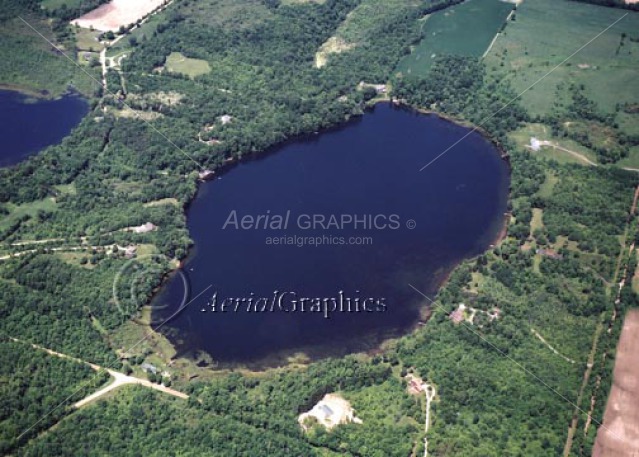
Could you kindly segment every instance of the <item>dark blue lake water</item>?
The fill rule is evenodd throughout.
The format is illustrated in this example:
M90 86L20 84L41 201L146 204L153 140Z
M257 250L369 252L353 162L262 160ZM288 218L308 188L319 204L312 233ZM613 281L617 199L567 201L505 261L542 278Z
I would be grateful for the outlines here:
M0 151L0 167L10 166L17 163L38 152L48 146L60 142L81 120L87 114L89 106L81 97L74 95L66 95L59 99L53 100L44 100L34 99L14 91L0 90L0 135L3 145Z
M216 180L203 185L188 211L188 225L196 247L182 269L191 284L191 299L210 285L209 291L189 304L161 329L184 355L193 356L200 351L208 352L218 364L257 364L268 366L284 363L289 355L303 353L313 358L375 348L383 340L413 329L429 303L412 289L409 284L431 295L460 260L482 253L496 238L503 225L509 189L509 169L494 146L475 132L424 171L418 170L469 131L439 118L383 104L345 127L283 145L260 159L239 164ZM183 294L182 279L174 276L154 302L154 321L159 322L177 310ZM307 245L313 237L323 245Z

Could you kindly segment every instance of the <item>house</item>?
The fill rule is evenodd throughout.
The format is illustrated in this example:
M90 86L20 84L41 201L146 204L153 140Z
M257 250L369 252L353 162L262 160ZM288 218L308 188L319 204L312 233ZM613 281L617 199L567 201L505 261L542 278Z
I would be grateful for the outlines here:
M324 404L320 404L318 408L317 407L317 412L319 416L322 416L322 420L328 420L334 413L333 411L328 405Z
M159 372L158 368L151 364L146 362L141 365L142 370L148 373L152 373L155 375Z
M463 303L459 305L457 309L450 314L449 317L453 322L453 323L458 324L465 320L465 313L466 307Z
M411 379L409 383L410 389L415 392L420 393L418 392L422 392L422 384L415 380L416 379Z
M199 180L204 181L209 180L207 179L212 179L214 175L214 171L207 169L204 170L199 172L198 177Z

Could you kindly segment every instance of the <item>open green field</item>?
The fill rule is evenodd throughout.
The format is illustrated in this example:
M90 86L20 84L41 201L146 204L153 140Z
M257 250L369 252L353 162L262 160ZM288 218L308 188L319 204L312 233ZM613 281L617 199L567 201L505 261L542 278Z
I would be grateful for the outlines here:
M200 59L189 58L178 52L173 52L167 57L165 66L169 72L185 74L193 78L210 72L211 70L209 63Z
M55 202L52 198L47 198L42 200L38 200L20 205L16 205L9 203L5 204L5 208L9 211L9 215L4 215L0 220L0 229L5 229L20 219L25 216L36 217L39 211L53 212L57 210L57 206Z
M461 4L432 14L422 25L422 33L424 37L420 43L412 50L411 54L401 59L396 71L406 75L423 76L430 68L433 60L437 55L448 54L479 57L483 55L513 8L513 5L500 0L469 0Z
M50 96L56 96L64 92L71 86L85 94L92 94L98 84L64 56L58 55L48 42L31 30L28 26L18 19L14 19L3 23L0 29L0 81L5 85L22 89L43 92ZM51 41L56 41L48 23L39 19L27 18L30 24ZM67 55L73 60L74 54L71 50L66 50Z
M600 109L611 112L617 103L639 101L639 18L639 13L569 1L547 0L536 0L523 2L517 9L515 20L509 22L504 32L498 38L485 60L489 70L509 80L517 92L523 91L627 13L627 16L546 77L533 88L522 96L521 103L534 115L550 115L557 104L566 104L571 97L566 89L570 83L583 84L586 96L596 102Z
M618 162L618 165L622 167L626 167L630 168L639 169L639 146L635 146L629 149L629 156L625 158Z

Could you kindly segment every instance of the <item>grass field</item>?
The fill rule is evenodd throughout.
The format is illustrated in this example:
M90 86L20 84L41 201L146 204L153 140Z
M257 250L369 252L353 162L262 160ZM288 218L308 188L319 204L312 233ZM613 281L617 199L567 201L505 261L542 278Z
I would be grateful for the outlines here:
M483 55L513 8L513 5L499 0L469 0L461 4L432 14L422 24L423 39L412 51L410 55L403 58L397 67L397 71L405 75L423 76L430 68L434 57L443 54L448 54L479 57Z
M3 84L28 90L44 91L51 96L58 96L72 86L84 94L92 94L98 84L65 57L57 53L46 40L39 36L20 20L16 19L4 23L0 29L0 80ZM28 22L48 39L54 41L49 23L32 18L26 18ZM66 50L67 55L73 58L73 52ZM100 77L96 72L96 78Z
M209 63L200 59L189 58L178 52L173 52L167 57L165 67L169 72L186 74L192 78L211 72L211 70Z
M639 98L639 42L632 40L639 39L639 13L563 0L536 0L525 2L518 7L514 21L509 22L504 32L497 39L485 61L489 70L501 77L507 76L517 92L521 92L538 80L569 56L627 13L626 17L537 84L534 88L523 95L520 102L534 115L550 115L557 104L565 104L570 100L569 83L583 84L586 96L596 102L602 110L612 112L618 102L637 102ZM622 34L626 34L622 45Z
M55 202L52 198L46 198L42 200L38 200L20 205L14 205L10 203L5 204L5 208L9 210L9 214L0 218L0 229L6 228L24 216L34 217L41 211L53 212L57 210L57 206Z
M533 208L533 216L531 220L531 234L532 234L536 231L534 230L542 229L544 225L543 222L543 210L538 208Z

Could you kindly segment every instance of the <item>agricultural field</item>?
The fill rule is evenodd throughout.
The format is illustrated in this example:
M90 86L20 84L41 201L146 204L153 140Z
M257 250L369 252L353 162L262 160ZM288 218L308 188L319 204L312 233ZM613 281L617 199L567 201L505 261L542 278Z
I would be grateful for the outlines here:
M634 108L639 102L639 80L636 76L639 71L639 13L576 2L540 0L521 4L513 17L484 60L488 70L495 78L508 81L517 94L522 93L520 102L529 114L540 121L511 134L518 145L523 146L534 136L540 140L552 142L560 148L542 148L538 154L563 162L588 163L581 156L596 163L616 163L619 167L637 168L639 164L639 151L635 140L627 141L639 134L639 112ZM553 9L555 14L547 15L548 9Z
M112 1L99 7L76 19L72 23L84 28L92 28L102 31L116 31L122 26L126 26L133 24L161 6L165 0L112 0Z
M173 52L166 58L165 68L172 73L179 73L187 75L193 78L210 72L211 70L209 63L203 60L185 57L184 55L179 52Z
M585 95L596 103L604 111L613 112L617 103L638 102L639 95L639 13L569 1L537 0L523 2L517 9L515 16L498 38L485 60L488 69L500 77L506 76L518 93L523 91L623 16L628 15L554 71L521 97L521 102L532 115L550 115L557 104L566 105L569 101L570 95L567 90L571 83L584 86Z
M453 7L442 10L422 19L421 30L423 38L419 44L413 48L411 54L403 58L396 70L404 75L423 76L430 68L435 57L444 54L479 57L484 54L509 15L513 8L513 4L498 0L469 0Z
M637 390L637 381L639 377L639 367L636 363L636 355L639 350L639 310L629 311L625 317L621 337L617 349L613 384L604 417L604 427L599 429L593 455L595 457L632 455L639 446L639 394Z

